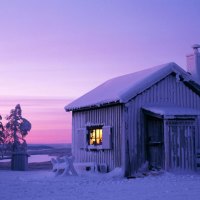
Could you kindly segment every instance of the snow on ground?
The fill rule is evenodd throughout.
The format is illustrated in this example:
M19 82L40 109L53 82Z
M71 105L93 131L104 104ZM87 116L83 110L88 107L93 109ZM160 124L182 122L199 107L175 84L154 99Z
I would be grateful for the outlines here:
M8 171L0 171L0 199L7 200L15 199L16 200L27 200L31 199L38 200L76 200L80 199L91 200L132 200L149 200L153 199L164 200L200 200L200 175L196 174L177 174L167 173L157 176L152 175L144 178L130 179L122 178L119 174L121 173L96 174L87 172L87 173L77 176L56 176L50 171L28 171L24 172Z

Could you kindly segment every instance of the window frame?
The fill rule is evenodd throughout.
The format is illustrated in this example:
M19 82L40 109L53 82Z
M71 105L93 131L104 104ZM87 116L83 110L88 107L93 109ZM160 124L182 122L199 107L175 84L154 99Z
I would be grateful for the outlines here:
M77 129L77 145L80 149L84 149L87 151L109 150L113 149L113 141L112 126L101 124L88 124L83 128L81 128ZM101 143L99 144L91 144L90 139L90 131L96 129L101 129L101 134L102 132L100 139L101 139ZM98 138L94 139L97 140L97 139Z
M102 148L103 136L103 125L96 125L92 126L88 126L87 128L88 134L87 140L88 144L88 148L91 149L100 149ZM91 133L92 135L91 131L95 131L95 144L91 144ZM97 130L101 130L101 134L99 133L101 136L97 137ZM101 140L101 141L98 145L97 140Z

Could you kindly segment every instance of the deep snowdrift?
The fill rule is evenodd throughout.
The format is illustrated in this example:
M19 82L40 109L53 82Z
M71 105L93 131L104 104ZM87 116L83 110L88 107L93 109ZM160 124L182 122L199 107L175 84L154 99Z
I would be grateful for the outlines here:
M0 199L7 200L15 199L26 200L32 199L37 200L64 200L68 199L72 200L76 199L95 200L104 199L111 200L127 200L131 199L144 200L152 199L165 200L200 200L200 176L197 174L186 174L188 175L167 173L157 176L152 175L144 178L130 179L125 179L120 176L120 170L107 174L93 174L89 173L76 176L59 176L55 177L53 173L49 171L30 171L24 172L0 171Z

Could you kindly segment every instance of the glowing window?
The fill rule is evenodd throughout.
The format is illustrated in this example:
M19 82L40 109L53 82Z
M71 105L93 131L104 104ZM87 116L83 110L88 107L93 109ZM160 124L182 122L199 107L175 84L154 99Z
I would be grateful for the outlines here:
M102 143L102 128L90 128L89 131L89 145L101 145Z

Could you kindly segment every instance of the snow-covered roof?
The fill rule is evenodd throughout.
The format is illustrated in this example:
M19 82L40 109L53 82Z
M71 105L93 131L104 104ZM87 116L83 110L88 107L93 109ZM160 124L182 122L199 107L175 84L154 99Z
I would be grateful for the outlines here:
M189 108L181 107L170 105L166 105L162 106L162 105L157 106L153 105L155 106L144 106L142 107L143 109L152 113L153 113L163 116L183 116L183 115L187 116L190 115L188 116L200 115L200 110Z
M151 68L133 73L114 78L109 80L87 93L74 101L65 107L66 111L76 110L91 107L97 107L108 104L117 103L125 103L138 94L142 92L146 89L150 87L157 82L164 78L168 75L174 72L175 73L182 76L188 82L191 78L191 76L175 63L171 62L166 64L161 65Z

